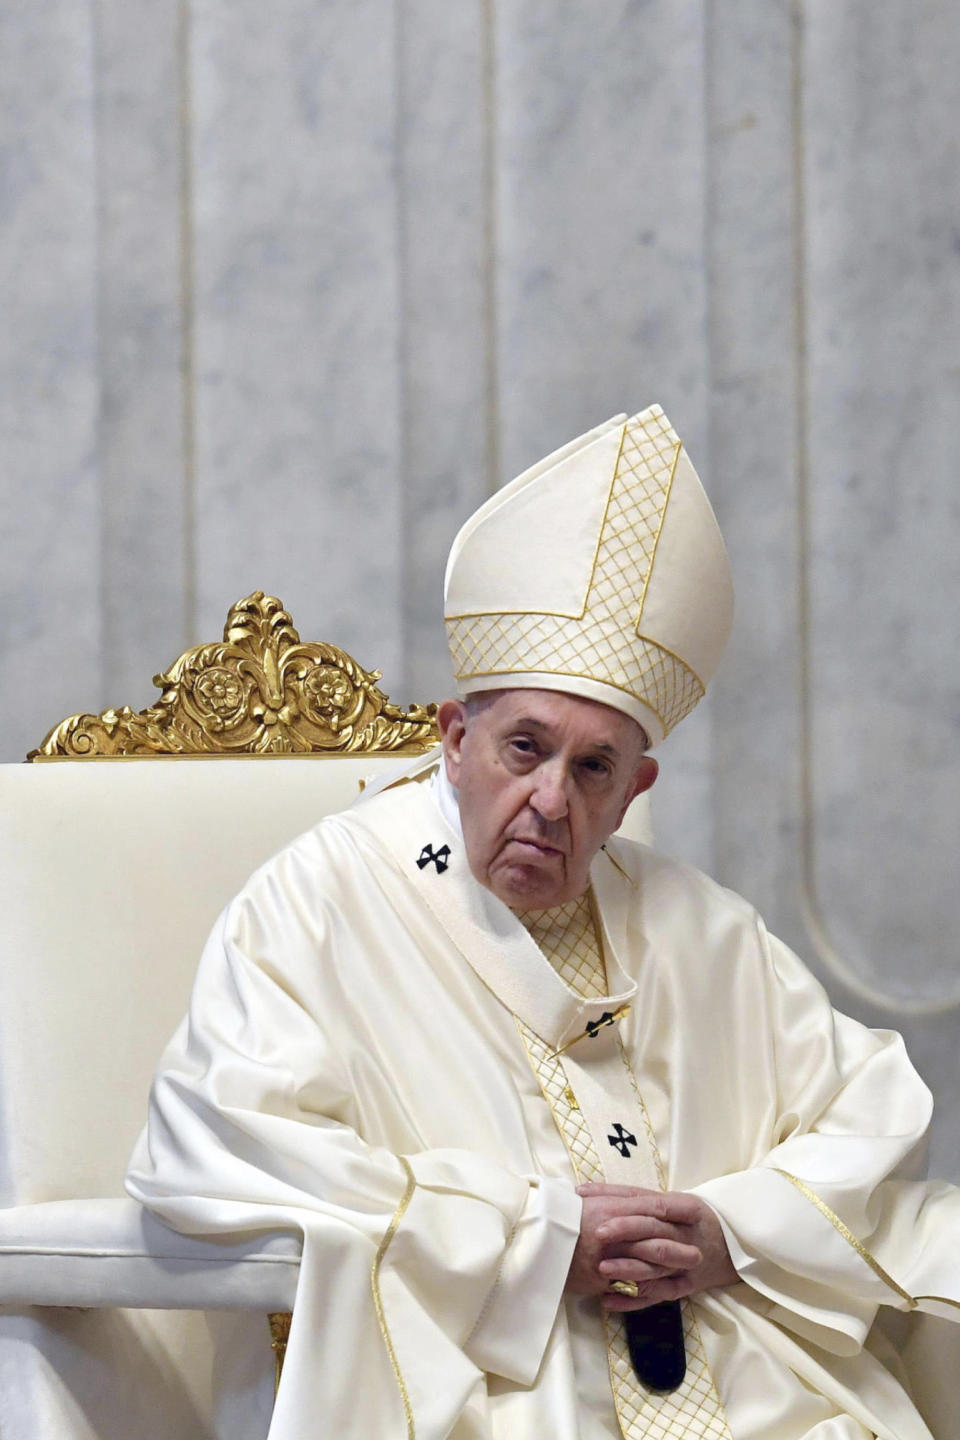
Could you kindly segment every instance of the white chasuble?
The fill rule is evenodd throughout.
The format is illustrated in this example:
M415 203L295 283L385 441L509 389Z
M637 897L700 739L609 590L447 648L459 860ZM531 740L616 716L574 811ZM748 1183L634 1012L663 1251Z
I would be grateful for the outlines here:
M747 1440L929 1440L929 1433L901 1387L864 1344L878 1305L907 1309L925 1294L960 1302L960 1270L942 1236L960 1233L957 1193L912 1181L909 1166L929 1117L929 1098L894 1036L872 1033L832 1012L819 986L741 901L694 871L627 842L611 841L590 872L606 964L605 994L580 993L565 981L516 916L471 878L460 837L422 783L401 783L320 824L260 869L219 921L202 959L189 1016L160 1063L148 1127L130 1167L129 1190L171 1224L190 1233L229 1236L285 1226L303 1233L301 1280L270 1440L415 1440L608 1440L619 1435ZM601 1170L606 1180L697 1191L718 1213L743 1283L701 1295L686 1306L689 1379L675 1397L646 1397L619 1362L616 1328L608 1335L598 1301L562 1295L579 1225L578 1179Z

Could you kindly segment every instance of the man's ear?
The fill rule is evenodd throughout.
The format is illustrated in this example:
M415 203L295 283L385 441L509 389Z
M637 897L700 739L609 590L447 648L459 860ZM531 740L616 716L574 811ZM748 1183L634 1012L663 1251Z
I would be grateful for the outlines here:
M645 754L642 758L635 778L633 794L632 798L649 790L653 785L658 777L659 769L658 761L652 756Z
M618 820L616 829L621 824L631 801L639 795L649 790L656 781L659 771L658 761L650 755L644 754L640 760Z
M437 720L441 735L441 742L444 753L447 777L455 787L458 783L462 752L462 744L467 725L467 715L466 708L462 701L451 698L443 701L437 710Z

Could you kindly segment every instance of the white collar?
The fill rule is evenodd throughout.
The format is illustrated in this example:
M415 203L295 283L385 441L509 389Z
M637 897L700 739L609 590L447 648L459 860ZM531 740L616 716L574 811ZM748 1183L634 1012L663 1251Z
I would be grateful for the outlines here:
M430 777L431 794L444 819L457 836L462 840L463 834L459 806L459 795L458 790L449 779L446 770L445 760L441 754L440 762Z
M328 822L366 831L381 850L390 855L395 869L417 892L477 974L505 1005L549 1044L562 1047L585 1032L585 1025L631 1002L637 985L619 963L625 937L629 876L600 852L590 870L603 928L608 995L584 998L569 989L512 911L471 875L461 835L441 808L442 787L431 777L429 791L426 785L400 785L382 792L375 803L361 804ZM450 783L447 804L456 806L456 789Z

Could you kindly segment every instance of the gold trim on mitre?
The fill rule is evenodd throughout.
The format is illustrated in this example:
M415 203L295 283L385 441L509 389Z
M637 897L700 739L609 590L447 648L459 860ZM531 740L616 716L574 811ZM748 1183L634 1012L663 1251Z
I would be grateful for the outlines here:
M445 617L454 670L462 693L505 688L545 688L578 694L613 706L636 719L655 745L699 702L718 663L732 620L732 594L726 553L712 509L680 441L659 405L628 418L618 416L575 440L507 485L467 521L454 542L447 567Z

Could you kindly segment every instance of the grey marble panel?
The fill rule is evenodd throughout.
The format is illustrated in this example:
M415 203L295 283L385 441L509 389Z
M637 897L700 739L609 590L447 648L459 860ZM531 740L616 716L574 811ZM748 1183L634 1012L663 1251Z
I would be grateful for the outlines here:
M496 102L496 219L499 401L502 470L505 479L565 441L621 409L635 410L654 400L661 402L708 480L706 305L704 250L704 32L701 0L619 0L596 8L527 0L497 9ZM712 868L713 848L709 816L710 725L702 716L689 722L669 741L654 804L660 843Z
M71 0L39 0L34 5L6 7L0 15L3 131L0 144L0 427L3 515L0 527L0 672L3 678L1 759L18 761L66 711L98 703L100 692L100 548L97 458L99 403L97 370L94 73L91 5Z
M713 699L709 695L674 733L665 740L655 753L660 765L660 773L651 797L651 813L656 846L662 851L693 863L710 875L716 873L715 819L711 798L713 771Z
M97 167L99 350L102 402L100 441L103 550L104 703L143 705L153 699L149 678L177 655L189 639L185 616L189 601L185 571L183 337L181 333L181 225L184 194L179 156L186 117L182 103L177 4L152 5L146 0L99 0L97 34Z
M960 22L954 9L938 5L831 4L811 7L808 34L806 120L808 205L810 406L809 459L814 896L833 944L856 972L895 995L932 998L960 991L953 936L958 927L956 856L960 843L960 716L955 667L958 500L955 459L960 447L960 254L955 185L960 150L955 121L960 94Z
M960 283L955 199L960 18L950 6L811 4L806 12L805 89L809 391L808 545L811 802L807 818L811 865L806 895L828 983L843 1005L866 1019L904 1029L910 1051L938 1100L931 1153L934 1170L960 1179L960 1065L956 1044L958 972L955 956L960 727L954 668L957 506L954 473L960 430L960 358L957 325ZM865 1002L864 986L891 997L883 1006Z
M401 663L398 333L397 198L395 180L395 39L391 12L368 0L338 0L320 7L308 0L271 8L251 1L198 0L191 34L196 303L196 581L199 631L215 634L229 602L257 587L281 595L304 635L334 637L364 663L381 667L390 690Z
M698 458L704 458L706 378L705 353L703 7L699 0L618 0L598 8L525 0L498 8L496 94L500 352L499 359L504 474L512 475L537 456L622 408L633 410L655 399L662 403Z
M714 796L718 877L759 906L772 928L797 944L805 940L798 912L798 829L800 798L796 448L798 364L794 276L795 217L794 148L791 95L795 54L791 2L754 0L747 4L711 7L708 54L709 207L708 212L712 494L730 555L736 594L735 631L712 693L716 719Z
M443 0L421 0L398 9L399 112L398 117L401 292L402 493L405 560L403 579L404 668L410 696L419 700L441 698L452 684L442 621L442 585L446 555L457 528L500 480L493 473L492 398L488 391L491 335L489 303L493 274L489 240L488 136L491 123L487 7L479 0L452 5Z

